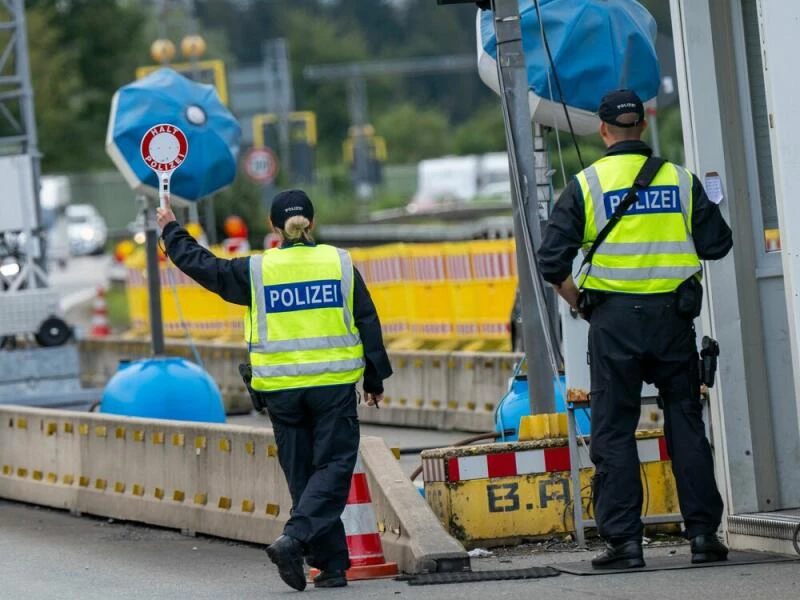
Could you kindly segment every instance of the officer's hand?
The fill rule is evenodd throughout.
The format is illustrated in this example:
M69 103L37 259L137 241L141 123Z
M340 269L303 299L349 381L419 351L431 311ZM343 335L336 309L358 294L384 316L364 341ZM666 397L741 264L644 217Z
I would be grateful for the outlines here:
M378 394L370 393L365 393L365 398L367 406L374 406L379 407L380 402L382 402L384 397L383 393Z
M171 208L169 194L165 196L164 208L159 207L156 209L157 223L160 229L163 230L168 223L176 221L176 217Z

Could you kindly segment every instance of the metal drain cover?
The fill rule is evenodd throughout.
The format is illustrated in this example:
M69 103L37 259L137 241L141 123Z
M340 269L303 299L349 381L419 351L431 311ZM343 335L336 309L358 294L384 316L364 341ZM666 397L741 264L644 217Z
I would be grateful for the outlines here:
M560 571L550 567L530 567L532 568L491 571L477 571L450 573L436 573L416 575L405 578L409 585L430 585L503 580L520 580L560 576Z

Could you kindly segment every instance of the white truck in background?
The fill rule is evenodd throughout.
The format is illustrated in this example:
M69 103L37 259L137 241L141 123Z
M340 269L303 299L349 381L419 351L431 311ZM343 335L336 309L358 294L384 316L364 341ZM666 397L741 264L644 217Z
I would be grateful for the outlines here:
M408 207L409 212L418 212L438 207L484 201L511 204L511 188L508 155L504 152L479 155L453 156L423 160L418 164L417 190Z
M49 262L57 264L61 269L65 268L70 254L69 224L66 212L71 200L71 194L69 178L65 176L41 176L40 181L40 191L41 225L47 232L46 238L47 242L47 257Z

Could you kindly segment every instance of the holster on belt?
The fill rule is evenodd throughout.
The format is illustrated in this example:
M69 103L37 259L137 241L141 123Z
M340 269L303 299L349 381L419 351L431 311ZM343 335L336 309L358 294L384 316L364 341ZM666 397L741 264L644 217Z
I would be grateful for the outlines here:
M578 309L581 315L588 321L591 319L592 312L601 304L606 300L606 294L592 290L581 290L579 293L577 303Z
M699 316L702 309L703 291L702 284L696 277L692 276L681 284L675 291L676 305L676 311L681 318L693 319Z
M720 351L718 342L708 336L704 336L702 342L702 348L700 352L700 363L699 367L701 383L709 388L713 387L715 380L715 376L717 369L717 361Z
M252 368L250 363L239 363L238 368L239 372L248 391L254 409L259 412L263 410L267 407L266 403L264 399L264 395L254 390L251 385L252 377Z

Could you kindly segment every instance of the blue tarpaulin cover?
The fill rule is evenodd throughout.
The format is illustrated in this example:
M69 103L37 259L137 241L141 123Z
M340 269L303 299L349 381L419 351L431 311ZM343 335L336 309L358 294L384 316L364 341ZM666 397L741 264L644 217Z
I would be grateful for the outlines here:
M596 112L601 98L606 92L620 88L634 89L645 102L658 94L660 83L660 70L655 48L657 30L655 20L645 8L634 0L539 0L543 22L566 103L570 107ZM538 15L533 0L520 0L524 49L530 88L538 97L559 102L560 98L542 42ZM496 61L496 45L492 11L482 11L480 18L480 46Z

